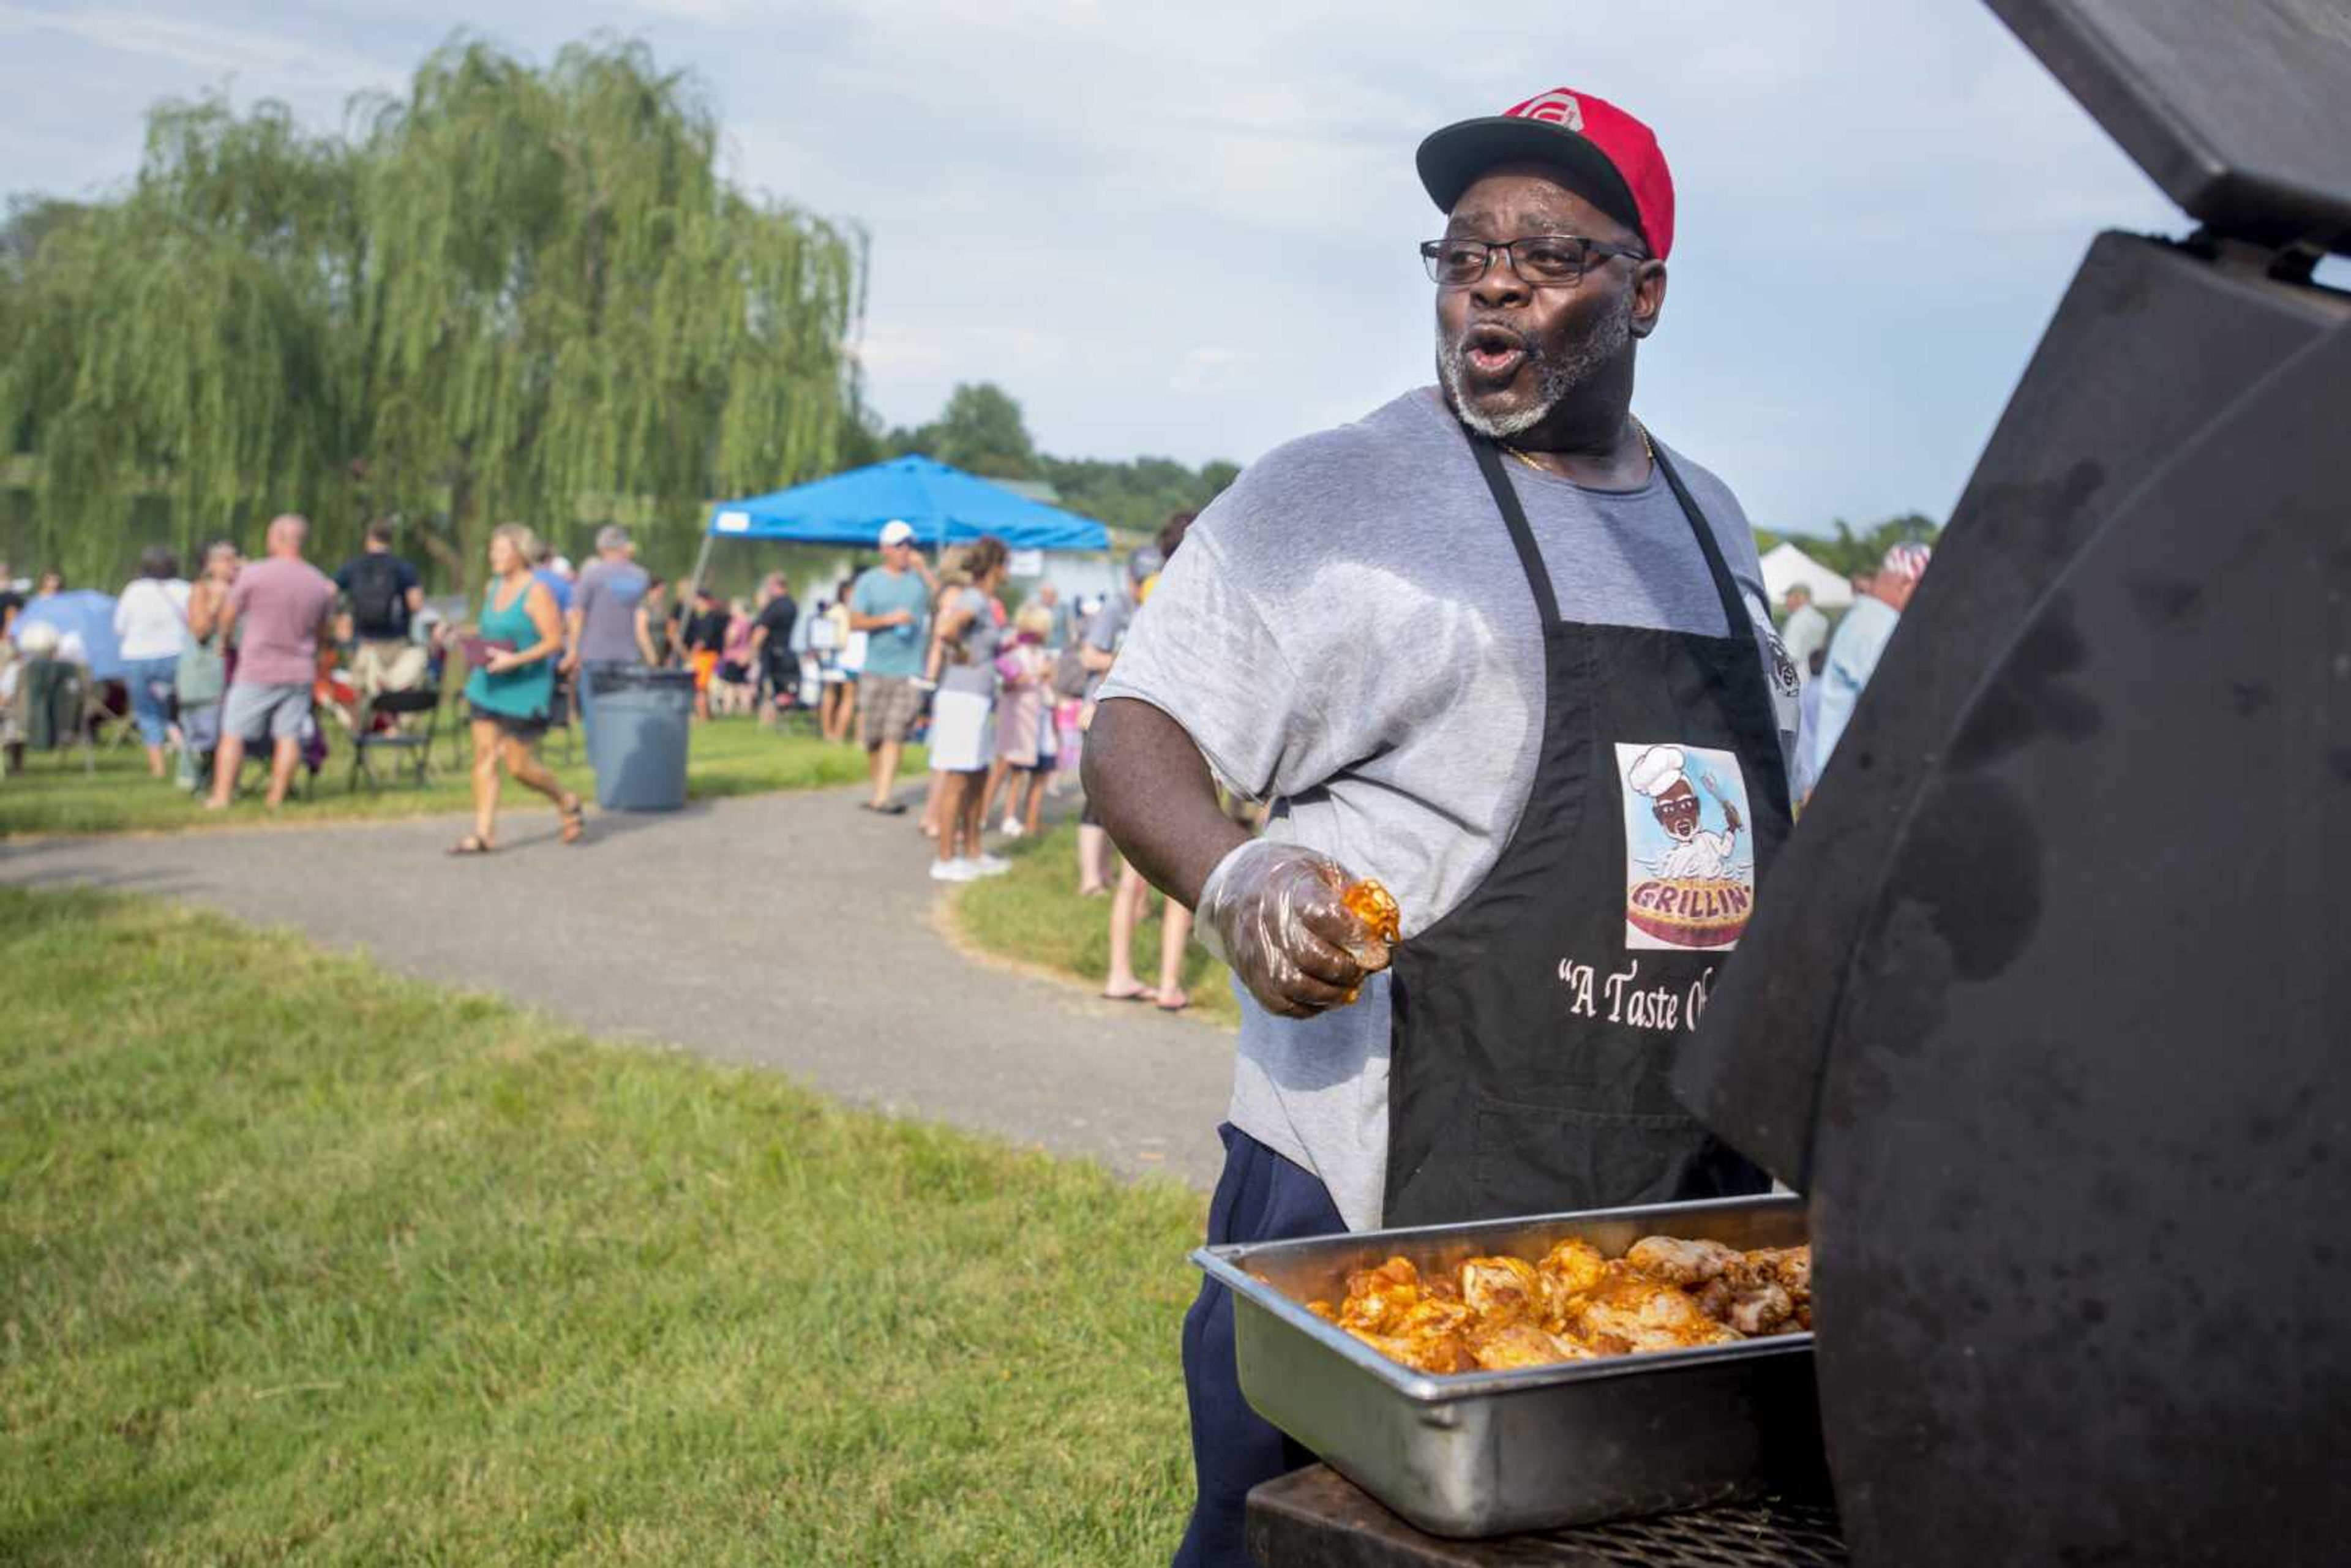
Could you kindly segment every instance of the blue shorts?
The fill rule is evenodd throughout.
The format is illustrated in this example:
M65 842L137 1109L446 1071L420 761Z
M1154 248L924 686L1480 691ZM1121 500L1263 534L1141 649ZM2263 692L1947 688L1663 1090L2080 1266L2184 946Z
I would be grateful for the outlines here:
M132 714L143 745L161 748L166 742L172 716L178 666L177 654L125 662L124 670Z
M1244 1503L1249 1491L1259 1483L1314 1462L1314 1456L1256 1414L1240 1392L1235 1357L1232 1300L1227 1289L1206 1281L1184 1322L1182 1346L1197 1489L1196 1504L1175 1561L1176 1568L1254 1568L1244 1541ZM1318 1177L1228 1124L1217 1129L1228 1154L1212 1199L1207 1239L1213 1245L1342 1234L1347 1227Z

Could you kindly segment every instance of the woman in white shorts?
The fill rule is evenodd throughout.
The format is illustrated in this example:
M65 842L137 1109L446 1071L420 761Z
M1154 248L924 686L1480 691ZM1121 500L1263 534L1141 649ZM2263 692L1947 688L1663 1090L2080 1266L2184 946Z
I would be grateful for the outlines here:
M971 586L950 591L941 610L935 642L935 695L929 739L930 766L939 783L937 854L931 873L935 880L961 882L1009 870L1008 862L981 852L985 778L993 756L991 718L998 677L995 661L1001 632L995 594L1007 571L1008 551L1000 538L984 535L966 554L963 564L971 576Z

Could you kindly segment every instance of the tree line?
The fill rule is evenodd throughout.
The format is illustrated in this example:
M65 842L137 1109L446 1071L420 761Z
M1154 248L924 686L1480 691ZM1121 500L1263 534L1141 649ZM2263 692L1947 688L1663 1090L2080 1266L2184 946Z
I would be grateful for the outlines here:
M1784 541L1792 542L1820 564L1845 576L1876 573L1887 549L1899 542L1936 543L1942 527L1923 513L1910 512L1893 517L1857 532L1845 519L1835 519L1828 535L1786 533L1759 528L1754 530L1760 551L1768 552Z
M992 382L956 385L937 418L920 426L883 429L868 414L849 442L862 462L917 452L988 477L1050 482L1066 507L1132 533L1155 532L1174 510L1199 510L1238 477L1239 465L1221 459L1193 468L1170 458L1145 456L1125 461L1057 458L1037 451L1018 400ZM1922 513L1901 514L1858 531L1843 519L1834 520L1827 535L1785 533L1757 528L1758 549L1766 551L1791 538L1816 560L1843 574L1874 572L1889 546L1907 541L1935 542L1941 527Z
M1045 483L1053 487L1059 506L1131 534L1155 534L1174 511L1201 509L1238 476L1239 465L1217 459L1194 468L1168 457L1143 456L1125 461L1056 457L1038 452L1019 402L994 382L957 384L936 419L918 426L883 429L869 417L852 442L862 462L917 453L985 477Z

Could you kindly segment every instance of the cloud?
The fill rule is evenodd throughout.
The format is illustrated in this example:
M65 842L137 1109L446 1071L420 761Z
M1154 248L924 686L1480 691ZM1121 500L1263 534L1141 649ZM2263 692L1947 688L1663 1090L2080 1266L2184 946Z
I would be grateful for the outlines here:
M0 29L47 30L109 50L166 61L208 78L229 76L300 80L308 86L350 89L398 82L401 70L332 46L310 43L277 31L233 27L154 9L105 7L47 10L0 3Z

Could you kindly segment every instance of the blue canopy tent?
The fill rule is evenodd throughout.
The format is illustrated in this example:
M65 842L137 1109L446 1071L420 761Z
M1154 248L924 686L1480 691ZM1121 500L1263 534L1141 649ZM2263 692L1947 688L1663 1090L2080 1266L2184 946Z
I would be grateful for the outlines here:
M927 457L912 455L822 478L765 496L720 503L712 509L693 580L698 587L713 543L724 538L875 548L882 527L893 520L904 520L925 545L934 549L995 534L1012 550L1106 551L1111 543L1104 525L1037 501Z
M93 590L75 590L32 598L18 613L17 625L49 624L61 635L78 635L92 675L100 681L122 679L126 674L114 626L115 597Z

